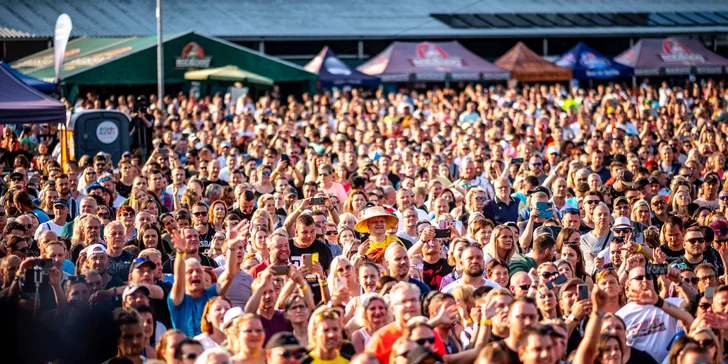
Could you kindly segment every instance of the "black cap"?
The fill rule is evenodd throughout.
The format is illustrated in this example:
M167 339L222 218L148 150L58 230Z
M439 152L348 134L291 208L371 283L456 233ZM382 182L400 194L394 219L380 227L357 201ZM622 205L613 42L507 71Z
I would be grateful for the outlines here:
M618 179L623 182L629 183L633 183L634 179L634 174L628 170L624 169L618 176Z
M12 172L9 176L10 180L11 179L15 177L25 178L24 177L24 175L22 173L18 172Z
M408 364L415 364L438 363L443 363L444 361L442 357L429 349L423 346L418 347L409 351L406 356Z
M655 177L650 177L646 180L648 180L649 184L655 183L659 183L659 180Z
M276 348L282 348L290 350L303 349L296 337L292 333L288 332L279 332L274 334L267 343L265 347L266 350L270 350Z
M546 187L542 186L540 186L528 191L528 193L529 196L533 194L538 192L542 192L546 194L548 198L549 196L550 198L550 192Z
M720 181L720 179L716 173L709 173L704 179L704 183L719 183Z
M53 206L60 205L65 206L63 207L69 208L70 206L69 202L67 200L60 198L58 198L53 200Z
M641 189L642 188L650 184L649 180L645 178L641 178L636 181L636 187Z

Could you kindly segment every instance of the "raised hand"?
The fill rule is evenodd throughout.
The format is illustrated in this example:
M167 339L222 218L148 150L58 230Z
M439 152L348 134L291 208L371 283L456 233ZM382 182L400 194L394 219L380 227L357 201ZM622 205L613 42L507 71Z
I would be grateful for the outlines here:
M180 234L179 231L173 231L171 232L172 242L174 247L177 253L185 253L186 251L187 245L185 241Z
M228 229L226 239L227 237L227 242L228 246L230 246L239 243L246 243L248 238L248 232L250 228L250 223L246 220L245 220L233 226Z
M666 262L667 257L665 253L658 247L653 250L653 254L654 260L656 264L665 264Z

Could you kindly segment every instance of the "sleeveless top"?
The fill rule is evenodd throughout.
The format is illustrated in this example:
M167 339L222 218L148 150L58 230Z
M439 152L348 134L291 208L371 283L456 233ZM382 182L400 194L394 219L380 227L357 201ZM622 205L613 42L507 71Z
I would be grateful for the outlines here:
M364 327L361 328L357 330L363 336L364 340L364 345L366 345L369 341L371 339L371 335L368 333Z

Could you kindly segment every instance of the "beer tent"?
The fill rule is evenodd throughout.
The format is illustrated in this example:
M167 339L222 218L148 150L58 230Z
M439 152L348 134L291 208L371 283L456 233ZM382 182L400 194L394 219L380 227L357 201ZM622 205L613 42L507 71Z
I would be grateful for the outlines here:
M380 77L383 82L435 82L458 81L505 80L510 77L510 73L482 59L455 41L449 42L394 42L382 52L356 69L368 75Z
M571 70L557 66L546 60L531 50L523 42L519 42L495 62L496 65L511 72L511 78L520 82L537 82L560 81L566 81L572 79L572 74Z
M5 67L0 67L0 124L26 124L49 123L66 123L66 111L65 107L61 102L43 94L26 84L8 71Z
M3 61L0 61L0 66L6 69L10 73L17 78L24 82L24 83L37 90L44 93L49 93L57 91L57 86L53 83L43 81L23 74L14 69L7 63Z
M615 58L617 62L634 68L636 76L665 76L699 74L725 74L728 66L728 59L720 56L705 48L701 42L697 40L667 38L663 39L642 39L632 47Z
M629 77L633 76L633 69L615 61L597 52L582 42L580 42L553 63L558 66L571 69L573 73L573 78L578 79L608 79Z
M327 88L338 86L358 86L375 87L379 85L380 81L378 77L368 75L361 72L348 66L328 47L324 47L304 68L307 71L318 74L321 86Z

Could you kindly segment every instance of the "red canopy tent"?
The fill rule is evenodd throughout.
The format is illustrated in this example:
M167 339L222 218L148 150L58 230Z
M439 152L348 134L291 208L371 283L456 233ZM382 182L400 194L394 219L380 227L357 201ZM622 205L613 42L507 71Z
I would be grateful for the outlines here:
M633 68L636 76L664 76L698 74L725 74L728 67L728 59L720 56L705 48L701 42L697 40L668 38L664 39L642 39L632 47L614 59L615 61Z
M530 49L522 42L519 42L505 54L495 61L495 65L507 70L511 71L511 78L521 82L558 81L566 81L572 79L572 70L557 66L544 59Z

